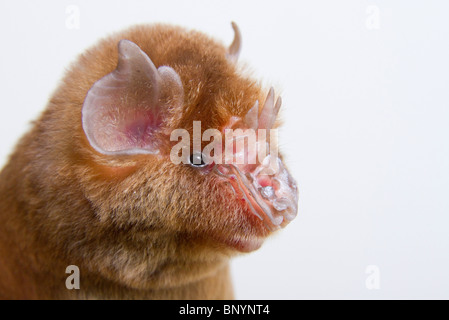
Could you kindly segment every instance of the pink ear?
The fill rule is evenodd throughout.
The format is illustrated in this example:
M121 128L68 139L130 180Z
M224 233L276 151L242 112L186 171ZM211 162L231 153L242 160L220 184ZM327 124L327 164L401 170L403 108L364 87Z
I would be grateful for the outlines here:
M183 88L179 75L171 67L163 66L157 69L148 56L133 42L126 40L121 40L118 45L118 64L115 70L96 82L89 91L85 99L82 111L82 123L84 131L91 146L99 152L106 155L123 154L154 154L159 152L158 147L160 141L156 141L156 133L161 127L168 110L175 104L181 104L183 100Z

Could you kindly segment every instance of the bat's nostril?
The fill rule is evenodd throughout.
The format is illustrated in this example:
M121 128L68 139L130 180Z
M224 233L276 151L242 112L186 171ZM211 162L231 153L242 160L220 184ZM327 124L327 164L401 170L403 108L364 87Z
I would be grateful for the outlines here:
M270 200L274 198L275 196L275 192L273 187L271 186L267 186L259 189L262 196L264 198L268 200Z
M290 203L287 199L283 198L279 199L275 199L277 200L273 201L273 207L278 211L283 211L287 209L290 205Z

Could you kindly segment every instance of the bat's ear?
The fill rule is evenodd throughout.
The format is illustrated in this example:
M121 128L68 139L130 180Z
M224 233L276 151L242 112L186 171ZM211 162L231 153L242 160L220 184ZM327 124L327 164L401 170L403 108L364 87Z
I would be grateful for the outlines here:
M165 119L170 109L183 103L183 88L179 75L171 67L163 66L157 69L149 57L133 42L126 40L120 40L118 47L118 64L116 69L96 82L89 91L85 99L82 110L82 125L87 138L92 147L100 153L109 155L120 154L155 154L159 152L159 145L160 141L156 138L161 130Z
M242 42L242 38L241 33L239 28L235 22L232 22L231 24L234 31L234 39L231 45L229 46L227 54L227 59L235 63L238 59L241 50Z

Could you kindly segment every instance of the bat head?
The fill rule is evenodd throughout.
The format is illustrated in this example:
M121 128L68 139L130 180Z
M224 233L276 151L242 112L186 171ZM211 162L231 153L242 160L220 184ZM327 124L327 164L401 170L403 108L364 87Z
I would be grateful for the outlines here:
M141 230L156 229L191 242L200 242L212 248L227 252L240 251L248 252L259 248L265 238L274 231L285 226L296 216L298 195L295 181L287 170L277 149L277 132L274 128L281 101L279 96L276 100L274 89L264 90L259 83L241 74L237 61L241 45L241 35L234 23L235 37L233 43L227 48L202 34L165 27L145 32L135 30L116 37L115 52L109 49L110 55L102 56L113 69L97 77L85 96L82 109L82 126L87 155L98 172L87 185L86 195L96 208L103 220L122 227L131 225ZM84 69L92 74L96 72L86 64Z

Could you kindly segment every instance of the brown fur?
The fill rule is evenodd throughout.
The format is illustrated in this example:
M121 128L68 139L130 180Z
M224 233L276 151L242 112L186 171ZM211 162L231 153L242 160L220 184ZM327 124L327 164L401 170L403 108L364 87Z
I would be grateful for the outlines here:
M169 160L150 155L108 156L98 154L89 144L81 127L81 110L85 96L94 82L114 70L117 64L117 42L122 39L132 40L150 57L156 66L169 65L180 75L185 90L185 102L182 110L174 110L166 123L166 127L192 129L193 120L202 120L203 129L223 127L232 115L243 116L256 100L262 101L266 93L257 82L241 75L234 64L226 60L226 47L200 33L163 25L135 27L106 39L87 51L72 65L41 116L21 140L0 175L0 297L7 299L112 299L116 298L185 299L228 299L233 297L228 264L229 258L239 251L250 251L259 247L267 232L258 220L247 214L241 204L229 200L230 194L213 178L200 174L188 166L172 164ZM78 265L81 271L81 290L67 290L65 285L67 265Z

